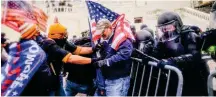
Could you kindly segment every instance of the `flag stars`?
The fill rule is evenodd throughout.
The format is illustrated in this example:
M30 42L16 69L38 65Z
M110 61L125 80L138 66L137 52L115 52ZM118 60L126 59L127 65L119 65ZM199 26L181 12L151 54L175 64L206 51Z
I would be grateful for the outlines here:
M18 94L15 90L12 94L14 96L16 96Z
M21 83L20 82L19 87L23 87L23 85L25 84Z
M106 18L107 19L111 21L111 22L116 19L116 17L119 15L117 13L113 12L107 8L106 8L99 4L92 2L88 1L90 2L90 5L88 5L89 7L88 6L89 10L90 16L91 19L95 19L97 23L98 20Z

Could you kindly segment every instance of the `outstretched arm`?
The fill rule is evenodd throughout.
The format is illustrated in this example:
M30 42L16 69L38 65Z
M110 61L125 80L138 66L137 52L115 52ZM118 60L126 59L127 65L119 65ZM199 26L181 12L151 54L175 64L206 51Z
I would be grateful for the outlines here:
M85 47L77 46L77 48L73 53L73 54L78 55L84 55L93 53L93 51L92 47Z
M92 60L91 58L84 57L77 55L73 55L70 53L68 54L61 60L65 63L70 63L82 65L89 64L93 61Z

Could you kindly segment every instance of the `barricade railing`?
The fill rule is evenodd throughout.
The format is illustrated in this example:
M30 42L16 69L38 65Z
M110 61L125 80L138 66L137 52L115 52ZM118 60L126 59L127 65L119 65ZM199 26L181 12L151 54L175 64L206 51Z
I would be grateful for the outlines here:
M207 68L210 74L209 75L207 81L207 85L208 95L211 96L216 96L216 64L214 63L216 63L211 57L211 56L205 53L202 54L202 59L205 60L208 65L208 68Z
M208 83L207 81L208 89L208 95L211 96L215 96L216 94L214 94L214 91L215 91L216 91L216 90L214 90L214 89L213 81L215 77L216 79L216 70L212 72L211 72L209 76L208 77Z
M165 97L166 95L167 97L169 88L171 76L171 72L175 72L178 77L176 89L176 93L174 93L174 95L179 96L183 95L182 94L183 82L183 76L181 71L177 68L173 66L167 65L166 64L163 68L157 66L157 62L150 61L147 65L145 64L143 64L142 59L134 58L130 58L134 61L133 62L131 73L131 76L134 82L132 84L132 91L130 95L131 96L158 96L158 95L160 96L164 95ZM166 84L164 87L166 88L164 89L161 88L161 80L165 80L166 79L167 80L162 82L165 82L162 84ZM153 74L154 71L156 71L155 67L156 69L157 67L157 71L156 75L155 73ZM164 93L163 93L160 91L163 90ZM164 72L165 70L169 72ZM149 75L144 75L147 73ZM147 76L149 78L144 78ZM160 94L158 94L159 90L160 92ZM167 78L164 79L164 76L165 77ZM154 86L153 88L150 86ZM157 77L154 76L158 75L157 76ZM163 77L161 77L162 75ZM147 80L147 84L146 82ZM153 85L154 84L156 85Z

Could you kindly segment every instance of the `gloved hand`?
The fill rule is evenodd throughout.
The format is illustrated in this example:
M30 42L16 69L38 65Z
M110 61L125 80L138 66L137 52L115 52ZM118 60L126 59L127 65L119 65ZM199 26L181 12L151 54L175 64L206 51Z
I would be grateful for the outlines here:
M91 64L95 64L97 61L102 60L101 56L100 58L92 58L91 60Z
M94 63L93 64L95 67L100 68L103 66L108 66L108 60L106 59L97 61Z
M142 59L142 63L145 65L147 65L149 61L150 60L146 57L143 57Z
M163 59L159 61L157 65L158 67L163 69L165 65L169 65L177 67L176 66L176 64L170 59Z
M103 43L99 43L92 48L93 52L95 52L101 49L102 49L103 45Z

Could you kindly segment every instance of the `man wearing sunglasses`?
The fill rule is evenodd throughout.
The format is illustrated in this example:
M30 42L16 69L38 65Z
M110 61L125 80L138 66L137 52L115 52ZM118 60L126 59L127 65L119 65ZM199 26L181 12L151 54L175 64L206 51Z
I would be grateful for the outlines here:
M162 60L157 64L163 68L164 66L165 65L170 65L178 67L183 73L184 80L183 93L184 96L202 96L207 95L207 87L206 82L207 84L206 78L207 80L208 73L205 67L206 67L201 58L199 42L200 38L199 35L196 34L194 30L190 29L191 28L183 24L183 23L180 17L177 13L171 12L165 12L159 16L157 24L157 31L156 35L158 43L156 48L154 52L155 57ZM175 95L176 92L171 89L170 95ZM176 78L172 78L173 80Z

